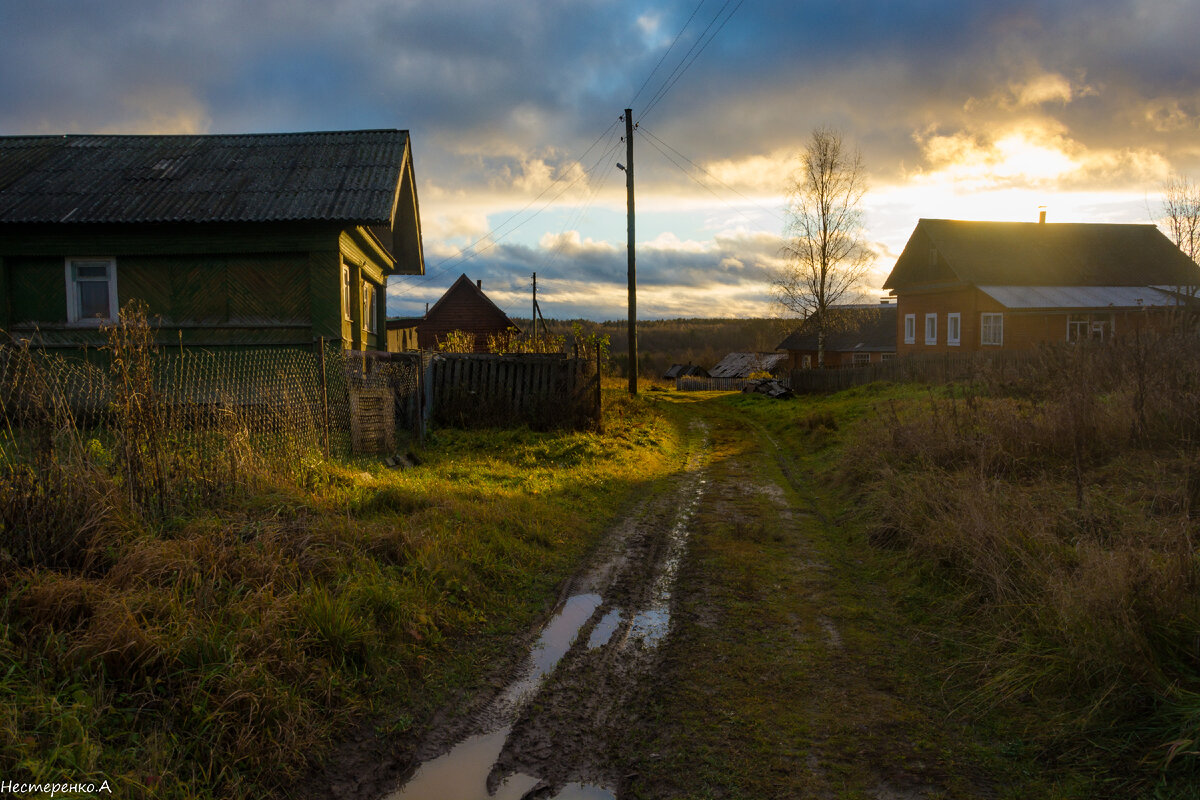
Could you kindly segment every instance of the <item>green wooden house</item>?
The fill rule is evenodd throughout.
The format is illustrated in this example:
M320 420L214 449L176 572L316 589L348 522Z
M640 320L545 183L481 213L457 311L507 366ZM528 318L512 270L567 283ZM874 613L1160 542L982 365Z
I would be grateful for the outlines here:
M310 346L322 338L356 350L386 350L386 280L392 274L421 275L424 265L409 135L400 129L287 134L171 136L68 135L0 137L0 329L48 349L100 344L100 330L130 298L144 299L161 343L203 347Z

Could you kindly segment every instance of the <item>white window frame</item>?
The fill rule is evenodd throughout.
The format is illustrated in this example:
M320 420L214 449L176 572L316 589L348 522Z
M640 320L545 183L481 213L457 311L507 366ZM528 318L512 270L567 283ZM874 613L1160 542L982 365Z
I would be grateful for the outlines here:
M906 314L904 318L904 340L905 344L914 344L916 339L915 332L915 314Z
M868 366L870 363L870 352L857 352L852 354L852 366L858 367L863 366Z
M362 324L363 330L373 333L377 332L376 294L374 285L364 280L362 291L363 312L362 317Z
M961 342L961 314L957 312L947 314L947 345L952 346L960 346Z
M896 359L897 354L893 352L885 352L881 354L880 362L887 362Z
M1004 322L1003 313L995 312L980 312L980 346L1003 346L1003 336Z
M924 343L927 345L937 345L937 321L938 315L935 313L925 313L925 336Z
M115 257L67 257L64 262L64 271L66 287L67 309L68 324L83 326L95 326L114 323L119 315L117 295L117 271ZM76 276L75 266L84 265L93 266L106 266L106 274L103 280L107 283L108 317L86 317L82 316L81 301L78 285L81 281ZM81 282L88 282L101 280L84 278Z
M342 302L344 318L347 321L352 321L352 316L351 299L352 293L350 265L342 263Z

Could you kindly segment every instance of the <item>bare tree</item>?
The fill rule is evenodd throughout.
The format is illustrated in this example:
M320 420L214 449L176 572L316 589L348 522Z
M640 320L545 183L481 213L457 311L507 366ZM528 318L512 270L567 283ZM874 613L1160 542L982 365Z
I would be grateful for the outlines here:
M1164 195L1162 207L1165 225L1172 239L1188 257L1195 261L1200 254L1200 187L1185 176L1173 176L1164 185Z
M773 293L784 309L805 319L818 336L818 367L824 367L825 336L838 328L840 321L837 306L847 300L859 298L857 290L868 271L874 256L864 238L865 229L861 202L866 190L866 176L860 151L844 147L840 132L827 128L814 129L789 186L783 249L786 264L773 279Z

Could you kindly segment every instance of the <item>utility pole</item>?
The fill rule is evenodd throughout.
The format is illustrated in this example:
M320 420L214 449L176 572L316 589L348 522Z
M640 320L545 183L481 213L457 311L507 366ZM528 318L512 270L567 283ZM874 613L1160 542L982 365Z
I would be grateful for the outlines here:
M532 275L532 302L531 323L534 342L537 338L537 318L538 314L537 299L537 290L536 271Z
M627 242L628 264L628 319L629 369L628 390L631 395L638 395L638 369L637 336L635 241L634 163L633 158L633 137L634 127L631 109L627 108L624 113L627 150L627 164L625 168L627 189Z

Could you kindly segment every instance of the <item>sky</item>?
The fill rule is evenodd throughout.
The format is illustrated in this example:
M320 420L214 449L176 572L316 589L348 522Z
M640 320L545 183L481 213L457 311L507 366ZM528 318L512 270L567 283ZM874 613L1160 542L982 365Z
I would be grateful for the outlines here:
M862 154L870 185L863 202L867 238L878 257L862 292L873 300L920 217L1035 221L1042 206L1051 222L1157 222L1163 182L1176 173L1200 180L1200 12L1194 0L1043 0L1039 2L711 0L0 0L0 135L83 133L234 133L400 128L411 134L427 275L389 280L389 316L420 315L462 273L482 282L487 295L513 317L531 314L530 276L536 272L541 309L546 318L626 318L626 235L623 108L633 108L639 318L778 316L768 287L780 260L787 187L813 129L831 127Z

